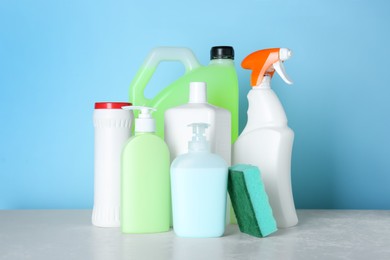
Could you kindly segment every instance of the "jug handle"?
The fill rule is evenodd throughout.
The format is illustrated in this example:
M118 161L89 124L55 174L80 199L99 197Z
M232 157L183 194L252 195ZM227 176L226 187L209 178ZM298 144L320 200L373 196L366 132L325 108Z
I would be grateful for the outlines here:
M179 61L184 65L186 73L201 66L193 53L190 49L182 47L157 47L152 49L140 70L137 73L130 86L130 99L133 104L140 105L145 105L148 100L144 94L144 90L146 86L152 77L154 73L160 62L165 61Z

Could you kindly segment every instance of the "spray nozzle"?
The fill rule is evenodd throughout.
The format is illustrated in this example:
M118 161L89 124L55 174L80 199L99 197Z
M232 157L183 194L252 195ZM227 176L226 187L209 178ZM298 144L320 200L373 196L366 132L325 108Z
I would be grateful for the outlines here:
M188 125L188 127L192 127L193 132L191 141L189 143L189 150L194 151L199 151L204 150L209 151L208 142L206 138L206 130L209 126L209 124L205 123L193 123Z
M135 120L135 132L155 132L155 120L152 116L151 113L155 111L156 111L156 109L151 107L139 106L123 106L122 109L127 110L137 110L141 111L141 112Z
M292 80L288 76L283 65L283 62L288 59L292 56L292 51L286 48L273 48L261 50L254 52L249 55L243 60L241 65L245 69L252 69L251 84L253 86L257 86L261 84L265 75L272 77L275 71L279 74L282 79L288 84L292 84Z

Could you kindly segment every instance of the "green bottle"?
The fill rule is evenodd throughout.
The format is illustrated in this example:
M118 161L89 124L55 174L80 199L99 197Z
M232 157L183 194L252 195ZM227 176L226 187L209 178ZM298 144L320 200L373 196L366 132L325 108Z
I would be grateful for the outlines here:
M188 85L192 82L207 82L207 91L208 103L231 111L232 125L232 135L231 137L232 143L237 139L238 135L239 92L237 75L234 64L234 51L232 47L228 46L217 46L211 48L210 56L211 60L207 66L201 66L191 50L187 48L165 47L158 47L153 49L137 73L130 86L130 101L135 104L157 108L157 112L154 115L156 119L157 129L156 135L164 138L164 114L167 109L188 103L189 91ZM144 94L144 90L159 64L161 61L179 61L184 65L186 71L184 75L165 88L152 99L147 99Z
M135 121L135 135L129 139L123 149L122 156L121 183L121 229L123 233L150 233L165 232L170 229L171 213L170 174L170 158L168 148L164 140L155 134L155 122L150 113L156 109L145 107L130 106L122 108L131 110L136 109L141 111L140 115Z

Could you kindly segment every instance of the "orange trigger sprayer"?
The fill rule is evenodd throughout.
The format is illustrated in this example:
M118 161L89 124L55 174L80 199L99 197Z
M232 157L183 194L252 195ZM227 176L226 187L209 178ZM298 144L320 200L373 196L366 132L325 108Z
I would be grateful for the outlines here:
M241 64L244 69L248 69L252 70L251 81L251 86L257 86L261 84L265 75L269 76L271 79L275 71L276 71L287 84L292 84L292 80L288 77L283 66L283 62L288 59L292 56L292 51L288 49L284 48L272 48L256 51L249 55L243 60Z

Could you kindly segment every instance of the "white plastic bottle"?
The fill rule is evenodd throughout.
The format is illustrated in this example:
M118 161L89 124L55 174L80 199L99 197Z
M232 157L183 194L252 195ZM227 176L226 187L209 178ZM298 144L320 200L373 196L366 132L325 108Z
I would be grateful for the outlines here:
M275 71L279 74L286 83L293 84L286 74L282 62L288 59L291 55L291 51L284 48L275 48L255 52L247 56L242 63L242 67L253 70L251 81L252 88L248 94L248 121L243 131L233 146L233 164L242 163L256 165L261 171L262 177L278 227L282 228L294 226L298 223L292 192L291 183L291 158L294 133L287 125L287 118L282 105L276 95L270 87L270 81Z
M205 131L208 125L204 123L194 123L190 125L193 129L193 135L192 139L188 144L188 153L179 156L172 162L171 169L171 189L172 197L173 225L175 233L179 236L184 237L219 237L223 235L225 228L225 219L226 211L228 167L225 161L218 155L210 152L209 145L205 136Z
M207 141L209 140L211 152L218 154L230 165L231 163L231 115L230 111L207 103L207 87L205 82L191 82L189 88L190 86L189 103L169 109L165 113L164 125L165 139L170 151L172 161L178 156L188 152L188 142L191 138L192 132L188 125L195 122L203 122L210 125L209 129L206 134Z
M229 166L231 165L231 115L230 111L207 103L207 86L206 82L190 82L189 99L188 103L186 104L169 109L165 112L164 125L165 139L170 151L172 161L178 156L188 152L188 140L190 140L192 135L192 129L187 126L190 124L196 122L203 122L209 125L208 131L206 133L206 137L210 145L210 149L212 153L215 153L222 157ZM230 223L230 199L228 199L227 204L226 223Z
M122 106L130 106L132 103L118 102L97 102L95 106L94 114L93 118L95 131L94 171L94 203L92 217L92 221L93 225L101 227L120 227L120 188L121 156L122 149L127 140L130 138L133 119L133 115L132 111L128 111L122 110Z

